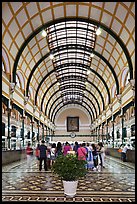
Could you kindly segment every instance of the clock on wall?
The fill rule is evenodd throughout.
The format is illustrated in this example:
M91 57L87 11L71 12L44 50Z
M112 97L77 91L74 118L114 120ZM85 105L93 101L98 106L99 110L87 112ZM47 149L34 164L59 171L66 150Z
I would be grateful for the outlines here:
M70 134L71 138L75 138L76 137L76 133L74 132L73 132Z

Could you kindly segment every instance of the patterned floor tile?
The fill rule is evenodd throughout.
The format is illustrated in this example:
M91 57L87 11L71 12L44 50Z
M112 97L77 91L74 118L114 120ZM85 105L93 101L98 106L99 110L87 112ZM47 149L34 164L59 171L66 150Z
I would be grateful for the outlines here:
M63 186L62 181L55 175L49 170L45 172L43 168L41 172L39 172L36 162L35 157L31 167L32 168L27 168L26 162L25 160L9 165L2 167L2 201L32 201L61 202L134 202L135 198L135 169L133 165L126 165L110 157L106 157L105 162L105 168L100 171L88 171L86 178L80 179L78 183L77 193L75 197L71 198L64 195Z

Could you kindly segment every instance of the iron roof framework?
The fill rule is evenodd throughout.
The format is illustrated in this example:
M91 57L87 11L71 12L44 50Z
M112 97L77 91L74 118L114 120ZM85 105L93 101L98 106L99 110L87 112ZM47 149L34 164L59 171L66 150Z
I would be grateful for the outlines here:
M68 82L67 87L76 84L79 77L84 75L87 80L87 75L86 70L84 66L90 67L92 58L90 57L91 51L95 54L100 58L105 61L105 62L111 70L113 76L114 76L117 88L117 95L119 92L119 84L117 78L117 76L114 71L112 66L106 60L104 57L99 55L94 49L96 38L95 32L99 24L92 20L80 19L81 18L76 19L76 20L72 18L70 19L61 20L57 20L53 23L49 23L42 26L29 36L29 38L24 42L19 51L14 64L13 75L13 80L15 83L16 79L15 77L17 65L22 52L32 38L36 36L43 28L47 29L48 37L48 41L50 49L50 53L47 54L40 59L35 65L31 72L29 77L28 77L26 93L28 94L28 90L30 81L33 74L35 70L41 62L53 52L54 54L53 64L55 70L50 71L56 73L57 81L59 81L60 85L59 89L65 86L63 78L70 76L75 76L75 80L70 80L69 78ZM132 66L130 58L126 48L120 39L115 34L112 30L101 24L100 25L101 29L102 28L115 38L120 45L123 49L128 61L130 73L130 78L133 78ZM36 92L35 99L37 98L38 91L43 82L50 74L49 72L43 79L40 83ZM91 31L93 32L92 39L90 39L90 33L88 36L88 30L90 24L95 28ZM69 32L69 36L70 34L70 29L75 30L72 36L67 37ZM81 86L85 86L84 82L81 79ZM75 99L75 94L73 94L72 101L76 100ZM73 92L77 91L73 90L74 86L69 89ZM70 26L71 22L75 23L74 24ZM79 35L80 28L82 30ZM77 64L81 64L80 68ZM53 28L50 30L49 32L49 28ZM63 70L64 65L66 66ZM67 28L67 24L69 25ZM64 30L64 26L66 26L65 28ZM104 104L103 109L104 111ZM68 33L67 29L68 27ZM78 70L78 72L75 71ZM110 103L110 97L109 100ZM107 90L107 85L106 88Z
M62 22L54 24L50 26L46 29L47 35L47 40L49 45L50 53L54 53L53 64L56 72L57 80L60 84L59 89L61 91L62 101L65 104L70 101L73 102L78 101L76 102L82 103L83 101L83 95L84 97L83 89L85 89L85 82L87 78L87 69L83 67L79 69L78 63L80 63L89 67L91 63L91 59L90 54L94 48L95 46L96 34L97 26L91 24L86 22L76 21L64 21L66 22ZM78 45L91 48L91 52L89 52L85 50L81 50L78 46ZM61 67L64 63L68 65L68 67L64 69L65 68ZM65 47L65 49L58 49L58 47L62 47L61 48ZM83 80L82 76L85 76L85 81ZM71 45L71 47L70 48L65 45ZM81 87L78 91L77 86ZM75 63L72 66L71 63ZM61 68L56 68L59 67Z

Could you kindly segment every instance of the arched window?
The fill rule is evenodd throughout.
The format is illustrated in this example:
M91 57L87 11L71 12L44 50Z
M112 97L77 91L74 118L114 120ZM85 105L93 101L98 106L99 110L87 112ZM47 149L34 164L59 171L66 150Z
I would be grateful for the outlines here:
M5 49L2 47L2 69L4 72L10 74L10 65L8 55ZM5 70L3 70L3 69L4 69Z
M2 71L6 73L6 71L5 66L3 61L2 63Z
M18 75L17 76L16 80L17 84L16 85L20 88L21 88L20 81Z
M106 98L105 104L108 104L108 95L107 93Z
M124 87L130 82L128 81L130 78L129 68L128 67L124 67L123 71L122 69L121 78L121 87Z
M37 100L37 106L41 105L40 104L40 99L38 95Z
M111 91L111 98L113 99L115 97L116 91L116 84L114 84Z
M23 73L19 70L17 70L17 74L16 77L17 75L16 79L18 87L22 89L23 91L25 88L25 82Z
M32 87L29 87L29 97L33 102L34 98L34 92Z
M130 75L130 73L128 72L126 77L125 80L125 86L129 83Z

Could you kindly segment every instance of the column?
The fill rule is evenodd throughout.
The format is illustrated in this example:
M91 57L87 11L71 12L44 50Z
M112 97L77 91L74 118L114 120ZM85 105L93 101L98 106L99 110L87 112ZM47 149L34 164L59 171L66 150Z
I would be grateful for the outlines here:
M118 94L117 97L117 101L118 99L120 113L121 123L122 136L121 140L122 138L122 145L123 143L123 123L122 125L123 122L122 117L123 113L122 108L122 98L121 94Z
M40 125L38 120L37 128L38 127L37 140L38 142L39 140L39 129Z
M106 121L106 141L108 145L108 121Z
M10 142L11 140L11 135L10 134L11 130L10 123L11 109L9 108L9 104L7 108L8 116L8 131L7 142L8 140L7 148L10 149L11 149L10 145L11 146Z
M25 140L24 133L24 126L25 114L27 107L27 105L29 97L28 96L24 96L24 108L22 118L22 136L23 144L23 148L25 146L24 141Z
M42 124L42 140L44 140L44 124Z
M10 83L9 92L10 93L10 97L7 110L8 112L8 138L7 136L8 144L8 149L11 149L11 129L10 122L11 112L13 101L13 96L15 89L15 83Z
M31 134L32 138L31 136L32 143L33 145L33 139L34 135L33 130L33 126L34 122L32 117L31 126Z
M97 128L97 142L99 142L99 125Z
M112 120L111 118L112 130L112 146L114 149L114 128L113 115L113 105L111 104L109 104L109 108L111 112L111 116Z
M48 134L48 129L46 125L46 138Z
M121 115L120 116L121 120L122 134L122 145L124 142L124 130L123 132L124 124L124 118L123 109L121 109Z
M112 146L114 149L114 119L112 114L112 122L111 120L112 124Z
M21 118L22 119L22 129L21 129L21 137L22 137L22 141L23 141L23 147L24 147L24 139L26 139L24 138L24 120L25 120L25 116L24 113L23 114ZM24 111L23 111L24 112Z
M135 79L130 79L129 81L131 88L133 92L133 97L134 107L135 105Z
M41 121L42 111L39 111L39 118L38 125L38 139L37 139L39 142L40 138L40 133L39 133L41 129L40 130L39 128L41 128L40 121ZM42 130L42 135L41 140L43 140L43 128ZM41 126L43 127L43 125Z
M102 123L102 144L103 142L103 136L104 138L103 129L104 127Z
M96 127L96 144L98 141L98 127Z

